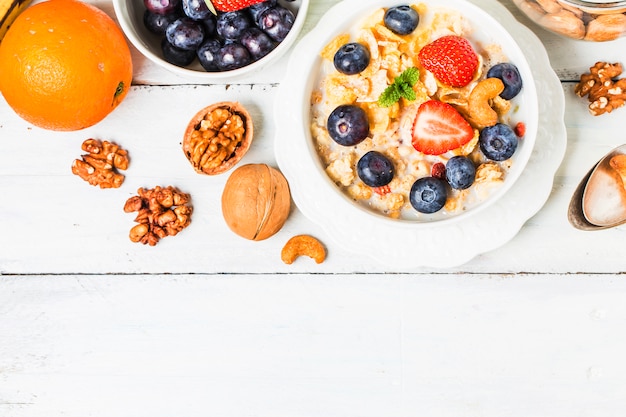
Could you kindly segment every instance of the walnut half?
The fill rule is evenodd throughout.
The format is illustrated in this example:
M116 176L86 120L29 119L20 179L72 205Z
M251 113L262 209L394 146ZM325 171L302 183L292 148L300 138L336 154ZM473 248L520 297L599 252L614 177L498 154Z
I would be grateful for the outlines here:
M182 145L184 154L197 172L202 174L213 175L223 173L231 168L240 160L250 147L253 134L253 126L251 117L243 106L236 102L220 102L207 107L198 112L189 123L184 136Z
M590 67L590 72L582 75L579 82L575 87L575 93L580 97L588 96L590 113L595 116L610 112L615 109L623 106L626 99L626 79L622 78L616 79L623 71L621 63L615 63L597 62L594 66Z
M122 184L124 180L124 175L120 174L117 170L127 170L129 163L128 152L115 144L107 141L102 141L91 138L84 141L82 145L82 150L89 153L84 155L79 159L74 160L72 167L72 173L78 176L92 185L102 188L119 188Z

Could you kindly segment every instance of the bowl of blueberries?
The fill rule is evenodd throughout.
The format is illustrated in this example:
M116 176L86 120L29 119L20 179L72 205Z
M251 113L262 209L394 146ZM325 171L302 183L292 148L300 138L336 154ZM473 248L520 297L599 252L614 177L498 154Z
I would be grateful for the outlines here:
M283 55L295 41L304 23L310 0L271 0L259 1L247 0L248 7L237 6L240 1L215 0L113 0L114 9L121 27L128 39L144 56L164 68L178 75L214 81L239 77L260 70Z

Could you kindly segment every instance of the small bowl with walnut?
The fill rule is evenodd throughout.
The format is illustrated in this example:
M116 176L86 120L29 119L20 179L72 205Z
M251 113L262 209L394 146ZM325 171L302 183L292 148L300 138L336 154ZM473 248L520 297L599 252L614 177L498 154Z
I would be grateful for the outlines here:
M184 154L197 173L209 175L217 175L227 171L237 164L249 149L253 138L253 121L247 110L239 102L218 102L202 109L196 113L189 123L184 134L182 146Z

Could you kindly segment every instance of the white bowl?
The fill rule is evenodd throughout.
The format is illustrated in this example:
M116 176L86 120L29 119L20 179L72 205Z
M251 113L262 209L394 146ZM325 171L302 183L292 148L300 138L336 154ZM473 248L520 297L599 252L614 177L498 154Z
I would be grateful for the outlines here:
M310 129L311 94L321 62L319 52L334 37L377 8L407 3L399 0L344 0L329 10L320 20L317 26L300 41L291 54L286 78L281 84L275 100L275 120L277 127L274 146L278 166L289 181L293 199L300 211L346 251L375 259L393 270L426 266L435 268L461 265L479 254L495 249L512 239L524 223L543 206L551 192L555 173L563 157L566 143L566 133L563 120L564 98L560 82L551 67L547 53L541 41L496 0L480 0L480 7L463 0L423 0L427 4L460 10L473 24L477 37L498 42L508 56L518 67L524 80L524 87L518 99L520 105L516 113L526 123L527 131L513 158L515 163L502 187L486 201L465 213L443 220L397 220L386 217L361 206L346 196L327 175L314 146ZM542 92L541 101L537 97L537 90Z
M281 84L281 91L288 92L289 98L276 100L277 124L298 124L292 128L297 132L297 138L291 141L302 140L301 145L296 151L298 155L285 155L287 147L280 146L284 135L279 135L276 149L278 161L287 164L286 158L296 158L299 172L293 175L303 175L303 171L319 180L316 192L323 196L326 201L331 200L335 202L337 211L344 207L351 214L360 216L369 221L384 222L396 224L400 223L403 227L420 228L456 222L472 216L488 207L505 195L522 174L533 150L536 137L538 122L537 93L531 69L522 50L511 35L494 17L475 5L464 0L429 0L419 1L375 0L364 2L356 0L346 0L327 12L316 29L302 40L290 60L287 79ZM506 175L503 184L489 194L488 198L465 209L454 213L441 211L432 215L415 214L395 219L370 209L367 204L357 203L329 177L319 156L310 129L312 121L311 110L311 94L318 82L318 78L323 62L319 52L339 34L355 30L354 25L364 20L377 9L406 3L423 3L429 7L460 11L470 24L473 31L468 37L474 45L499 45L508 59L518 67L524 83L522 90L512 101L512 109L509 113L512 120L523 121L526 126L526 133L512 158L512 166ZM283 113L289 108L289 117Z
M169 63L162 57L161 44L162 37L154 34L147 30L143 23L143 18L145 7L142 0L113 0L114 9L121 28L132 44L148 59L162 67L174 73L185 77L205 80L209 82L218 82L222 80L237 78L259 71L282 56L295 42L305 22L310 0L301 0L289 1L279 0L280 4L291 10L297 16L287 37L266 56L244 67L228 71L214 72L208 72L202 68L197 59L190 65L186 67L182 67Z

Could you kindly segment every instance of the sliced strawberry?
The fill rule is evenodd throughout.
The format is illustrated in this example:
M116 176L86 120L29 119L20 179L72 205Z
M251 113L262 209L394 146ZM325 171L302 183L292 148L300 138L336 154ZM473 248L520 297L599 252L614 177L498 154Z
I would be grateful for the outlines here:
M255 4L263 2L265 0L204 0L211 3L217 11L224 12L230 12L240 10L248 7Z
M423 47L418 54L418 58L422 66L433 74L442 84L454 87L464 87L472 80L479 63L478 57L469 41L461 36L452 35L448 35L437 39Z
M413 127L413 132L412 145L416 150L426 154L435 155L439 155L451 150L461 147L470 141L474 135L473 129L470 125L456 109L449 104L434 100L430 100L420 104Z

